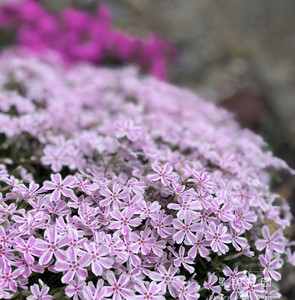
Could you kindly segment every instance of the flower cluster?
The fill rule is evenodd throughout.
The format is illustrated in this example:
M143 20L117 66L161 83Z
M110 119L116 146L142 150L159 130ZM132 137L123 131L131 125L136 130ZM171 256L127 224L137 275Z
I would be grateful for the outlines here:
M0 11L0 28L7 30L12 28L16 34L17 44L40 55L49 50L55 50L60 54L65 62L71 62L84 61L99 64L105 62L115 63L120 62L125 62L134 63L149 71L152 74L162 79L167 78L167 60L171 60L175 55L175 50L173 45L156 35L151 35L144 38L137 37L116 29L111 25L111 12L105 4L98 7L96 14L92 14L78 9L68 8L58 14L55 14L45 10L43 6L36 1L30 0L24 0L19 2L11 2L4 4Z
M130 299L152 300L171 299L222 299L226 296L233 300L243 297L255 300L259 298L274 299L280 297L275 284L282 277L278 271L286 258L294 265L294 256L283 230L290 225L291 218L288 206L276 195L270 191L270 176L267 170L285 169L292 172L286 164L268 151L262 138L247 130L242 130L228 112L200 99L192 93L151 77L141 77L133 67L114 70L85 64L73 65L65 69L53 56L38 58L9 50L0 57L0 200L0 298L8 299L13 295L28 295L27 299L64 299L65 295L75 300Z

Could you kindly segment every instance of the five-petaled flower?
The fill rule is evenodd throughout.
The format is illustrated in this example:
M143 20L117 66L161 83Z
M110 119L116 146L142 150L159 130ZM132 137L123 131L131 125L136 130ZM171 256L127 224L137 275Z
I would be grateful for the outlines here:
M160 180L163 185L166 186L170 185L170 183L177 180L178 178L178 176L177 175L173 173L173 167L167 163L163 166L157 163L153 163L152 166L153 170L157 173L148 175L148 179L152 181L156 181Z
M278 253L283 253L285 246L285 240L283 236L282 230L280 229L276 230L271 236L269 231L268 226L264 225L262 229L262 234L264 239L258 239L255 244L257 249L257 250L261 251L266 248L266 251L274 251Z
M77 198L75 194L72 189L69 188L74 185L75 181L74 177L70 176L67 176L63 181L61 176L58 172L57 174L52 174L51 177L51 181L46 181L44 182L43 187L47 190L53 190L53 191L50 196L50 200L54 202L58 201L61 197L61 195L74 199L76 199Z
M222 224L220 224L217 226L214 222L210 222L209 227L208 226L209 231L205 232L206 240L211 241L210 245L212 249L214 252L218 252L218 251L224 254L229 251L229 247L226 244L231 242L231 236L227 233L228 229L227 227Z

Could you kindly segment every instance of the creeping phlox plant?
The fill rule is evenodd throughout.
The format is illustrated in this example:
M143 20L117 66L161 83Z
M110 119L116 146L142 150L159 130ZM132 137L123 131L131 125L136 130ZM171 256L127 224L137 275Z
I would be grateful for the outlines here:
M167 78L167 61L171 61L175 56L175 50L173 45L156 35L150 35L144 38L134 36L114 28L111 23L111 13L106 5L100 5L97 10L96 14L89 13L78 9L68 8L57 14L52 13L48 11L40 4L36 1L32 0L22 0L24 1L14 2L9 1L2 6L0 10L0 26L3 36L7 36L8 42L12 33L16 36L16 41L17 45L24 47L41 56L48 50L53 50L57 51L65 62L70 63L80 61L85 61L98 64L107 62L112 63L131 62L136 64L156 76L163 79Z
M0 298L33 299L129 299L155 300L168 299L192 300L197 299L274 299L280 297L275 283L281 279L279 271L286 259L295 264L294 255L290 248L291 243L284 235L283 230L290 225L291 216L288 205L270 190L270 176L267 170L283 169L292 172L285 163L269 152L262 138L247 130L242 130L228 112L200 99L192 93L151 77L141 77L134 68L119 69L99 68L85 64L65 68L52 57L37 58L10 51L0 56L0 190Z

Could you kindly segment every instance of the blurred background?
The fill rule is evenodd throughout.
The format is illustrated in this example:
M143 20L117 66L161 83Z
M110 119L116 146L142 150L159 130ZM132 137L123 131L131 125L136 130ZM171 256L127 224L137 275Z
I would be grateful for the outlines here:
M92 10L100 3L107 3L112 11L114 25L124 31L138 35L143 35L148 32L153 32L160 35L174 43L178 50L178 54L174 62L169 65L169 76L171 82L191 89L209 101L213 101L235 113L237 119L241 125L249 128L262 135L269 144L272 151L278 156L284 159L291 167L295 168L295 39L295 0L289 0L217 0L110 0L106 1L88 0L42 0L43 4L52 11L58 11L68 6ZM275 191L283 196L289 201L295 216L295 179L283 174L281 179L274 186ZM291 269L285 271L281 289L284 293L284 299L295 299L295 276ZM294 226L289 235L294 237L295 231Z

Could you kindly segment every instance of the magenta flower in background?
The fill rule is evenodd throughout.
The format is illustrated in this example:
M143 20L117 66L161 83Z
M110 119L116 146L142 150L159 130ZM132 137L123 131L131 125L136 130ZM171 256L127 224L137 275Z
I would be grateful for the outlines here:
M112 19L111 12L106 4L101 4L94 13L92 13L72 8L66 8L58 14L54 14L48 11L40 4L32 0L23 0L13 3L7 3L3 5L0 10L0 28L7 30L11 29L16 32L16 41L18 45L32 51L41 57L45 53L54 51L60 55L64 63L73 63L83 61L100 64L106 61L111 57L121 62L134 63L143 68L148 70L151 74L159 78L164 79L168 78L167 71L167 62L173 60L176 55L175 47L169 42L158 36L150 34L144 38L137 36L130 35L113 27L111 23ZM66 164L62 151L54 153L49 147L43 162L46 164L51 164L55 172L59 172L62 165ZM133 140L135 136L131 133L127 135Z
M44 151L44 155L42 158L42 163L46 165L51 165L52 170L55 172L60 172L64 166L68 164L68 156L67 149L64 144L63 147L59 146L49 146L45 147Z

